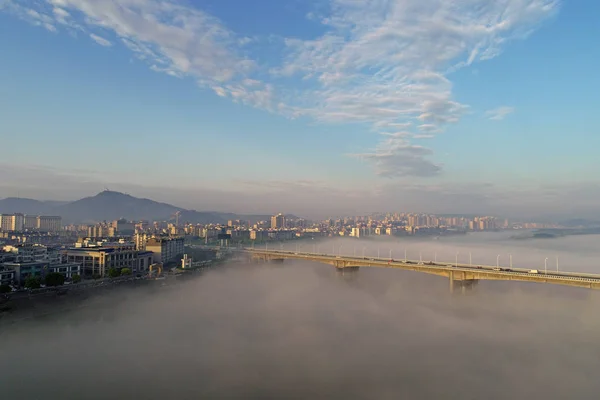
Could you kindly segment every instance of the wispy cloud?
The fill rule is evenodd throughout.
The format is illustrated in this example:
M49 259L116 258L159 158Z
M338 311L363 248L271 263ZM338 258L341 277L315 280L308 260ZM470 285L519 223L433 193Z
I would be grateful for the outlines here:
M108 40L104 38L92 33L91 35L90 33L90 38L92 39L101 46L108 47L112 46L112 43Z
M392 133L392 139L402 137L403 141L390 145L386 138L374 151L359 156L374 162L381 176L430 176L441 172L441 167L428 159L433 152L419 146L413 146L405 140L442 133L447 125L458 122L470 107L453 99L450 72L499 55L505 45L514 39L523 38L558 9L559 0L472 0L459 1L439 0L328 0L327 13L311 12L310 19L321 23L327 32L311 40L283 38L285 51L267 65L254 61L260 57L252 50L269 44L237 34L216 18L183 2L168 0L51 0L40 1L9 0L4 7L17 16L55 32L58 26L85 32L103 46L110 42L92 33L100 29L110 33L155 71L181 78L191 76L198 85L231 100L293 117L307 116L323 123L351 123L370 124L375 133ZM489 115L493 120L509 114L505 109L504 114Z
M349 122L372 123L375 131L389 131L386 125L412 123L416 128L416 135L441 133L446 125L457 122L468 109L467 105L462 104L452 99L452 84L447 76L449 72L498 56L503 46L512 39L523 37L558 9L558 0L500 0L492 2L485 0L456 1L440 0L398 0L361 2L353 0L331 0L331 14L320 16L320 21L330 29L322 36L310 41L287 40L288 53L284 64L277 70L278 74L301 77L313 85L304 95L304 102L298 105L298 112L326 122ZM373 160L379 173L384 176L399 176L408 175L427 176L439 173L441 167L427 160L432 153L426 149L403 142L391 145L387 139L373 152L361 156Z
M9 0L5 7L10 12L37 25L43 24L48 30L56 30L56 26L61 25L68 29L86 32L96 43L107 47L113 43L92 32L99 28L111 32L139 59L147 63L154 70L178 77L192 77L199 86L210 89L233 100L264 108L271 108L272 87L255 79L251 87L245 86L245 79L256 67L255 62L244 56L239 48L248 42L225 27L220 20L200 10L179 2L167 0L50 0L34 2Z
M510 114L511 114L515 111L514 107L505 106L501 106L501 107L486 111L485 114L486 117L491 120L501 120L503 119Z

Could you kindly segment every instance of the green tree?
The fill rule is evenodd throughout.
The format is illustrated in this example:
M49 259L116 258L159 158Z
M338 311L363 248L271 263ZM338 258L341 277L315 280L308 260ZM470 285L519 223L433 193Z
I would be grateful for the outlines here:
M41 282L40 278L32 275L28 276L25 280L25 288L30 289L35 289L40 288Z
M80 275L79 274L76 274L72 275L72 282L75 284L80 283L82 279Z
M2 284L1 286L0 284L0 294L3 294L11 292L12 290L10 286L6 284Z
M110 268L108 272L109 277L111 278L115 278L119 276L120 276L120 271L115 268Z
M132 273L132 272L130 268L122 268L120 273L122 276L131 275Z
M46 285L50 287L59 286L63 285L65 280L65 276L63 274L56 272L51 272L53 273L48 273L45 278Z

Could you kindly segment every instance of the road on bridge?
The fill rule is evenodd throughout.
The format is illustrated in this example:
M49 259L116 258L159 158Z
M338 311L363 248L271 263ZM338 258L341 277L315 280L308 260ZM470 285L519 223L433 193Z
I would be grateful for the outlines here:
M256 258L262 258L266 260L281 259L303 259L309 261L321 262L333 265L338 268L357 267L373 267L396 268L411 270L448 277L453 281L476 280L512 280L564 285L596 289L600 289L600 274L593 274L573 272L549 271L533 269L511 268L503 268L496 266L462 264L464 263L452 263L427 262L412 260L402 260L372 257L341 256L321 253L299 252L280 250L267 250L252 248L246 248L241 251L251 254Z

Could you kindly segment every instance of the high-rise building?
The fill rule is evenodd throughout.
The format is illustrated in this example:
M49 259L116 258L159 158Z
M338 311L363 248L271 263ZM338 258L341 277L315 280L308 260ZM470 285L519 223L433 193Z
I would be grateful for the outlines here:
M281 213L278 214L271 217L271 228L274 229L281 229L285 228L285 216Z
M37 215L25 215L24 218L24 229L27 230L33 230L37 229Z
M37 229L42 232L56 232L61 230L62 226L62 218L59 216L37 216Z
M7 232L22 232L24 229L24 215L16 213L14 214L0 214L0 230Z

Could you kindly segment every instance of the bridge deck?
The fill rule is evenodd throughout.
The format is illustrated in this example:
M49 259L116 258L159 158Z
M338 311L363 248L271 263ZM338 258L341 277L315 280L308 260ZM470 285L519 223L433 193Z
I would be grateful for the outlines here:
M522 281L555 284L589 288L594 289L600 289L600 274L594 274L571 272L555 272L540 270L533 270L518 268L499 268L494 266L478 265L425 262L410 260L401 260L367 257L356 257L288 251L266 250L248 248L243 250L253 255L253 257L267 260L282 259L298 259L331 264L338 268L361 267L396 268L415 271L447 277L457 281L466 280L491 280Z

